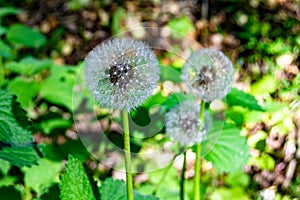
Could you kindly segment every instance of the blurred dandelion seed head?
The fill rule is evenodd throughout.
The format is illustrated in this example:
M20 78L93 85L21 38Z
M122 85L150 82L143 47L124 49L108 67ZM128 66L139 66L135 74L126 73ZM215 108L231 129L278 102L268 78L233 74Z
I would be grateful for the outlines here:
M207 132L209 125L209 113L205 111L204 118L204 123L199 130L199 121L200 107L198 103L194 101L184 101L179 105L169 111L166 116L166 131L170 137L174 140L178 142L183 146L187 146L199 143L203 140Z
M124 38L120 39L114 39L96 46L87 56L85 60L85 72L86 82L90 91L98 102L100 106L115 109L125 109L130 110L136 108L152 94L154 89L157 87L157 83L159 79L159 70L157 58L149 46L143 42L128 38Z
M190 56L186 62L183 67L183 71L182 78L186 84L190 93L191 92L197 97L202 99L206 102L211 101L215 99L220 99L224 97L230 90L232 86L233 82L234 74L234 70L232 62L221 52L217 50L213 49L202 49L195 52Z

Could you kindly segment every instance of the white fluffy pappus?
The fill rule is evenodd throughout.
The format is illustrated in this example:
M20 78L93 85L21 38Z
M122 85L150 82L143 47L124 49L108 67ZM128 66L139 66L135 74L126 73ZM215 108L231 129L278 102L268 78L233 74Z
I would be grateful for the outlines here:
M170 138L178 142L183 146L191 146L198 143L202 142L205 137L207 133L207 130L210 124L210 116L208 111L204 111L204 124L199 128L200 121L199 116L200 112L200 108L199 104L195 101L187 100L178 105L170 110L166 115L166 131Z
M100 44L93 49L87 56L84 61L85 65L85 77L87 85L89 89L101 107L125 110L129 111L137 107L150 96L153 94L153 90L157 87L157 83L159 79L159 70L157 58L149 46L144 42L129 38L116 38Z
M231 88L233 83L234 77L234 70L232 62L220 51L213 49L209 48L205 48L195 52L189 57L183 67L182 78L187 87L188 91L193 93L196 97L200 98L206 102L211 101L215 99L220 99L227 95Z

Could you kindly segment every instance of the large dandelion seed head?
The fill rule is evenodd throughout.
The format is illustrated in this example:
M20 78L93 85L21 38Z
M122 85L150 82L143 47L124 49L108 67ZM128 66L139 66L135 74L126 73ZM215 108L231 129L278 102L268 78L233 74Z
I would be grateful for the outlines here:
M196 144L201 142L204 138L207 132L209 125L210 120L209 119L209 113L207 112L204 113L204 121L203 125L199 129L200 119L199 121L200 107L198 103L194 101L184 101L179 105L173 108L167 113L166 118L166 131L169 136L175 141L179 142L183 146L188 146Z
M128 38L124 38L120 39L114 39L96 46L87 56L85 60L85 75L87 84L90 91L98 102L100 106L115 109L125 109L130 110L136 108L152 94L157 85L159 78L159 73L158 62L155 55L152 51L150 47L143 42Z
M213 49L203 49L193 53L186 62L183 67L183 73L182 77L183 81L187 84L189 90L197 97L202 99L206 102L211 101L215 99L220 99L227 95L231 88L233 83L234 74L234 70L232 62L221 52L217 50Z

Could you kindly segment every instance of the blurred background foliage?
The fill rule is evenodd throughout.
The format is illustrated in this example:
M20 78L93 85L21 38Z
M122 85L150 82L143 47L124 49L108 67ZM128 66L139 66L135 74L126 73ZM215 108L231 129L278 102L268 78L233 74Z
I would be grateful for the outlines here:
M6 112L18 114L16 119L25 121L24 114L29 120L29 124L21 122L22 126L13 117L10 121L10 133L17 140L5 140L2 133L0 144L0 168L0 189L1 199L59 199L59 178L70 153L80 161L85 163L85 170L90 171L95 180L104 185L99 194L105 195L110 187L124 187L117 182L112 182L108 177L123 179L125 175L114 169L122 158L120 152L111 151L113 160L99 160L88 153L95 146L84 146L76 132L97 132L97 126L87 126L84 122L85 117L76 114L84 103L89 104L87 92L74 92L74 86L78 81L83 59L91 49L101 42L116 34L146 26L168 28L172 31L162 33L161 48L173 51L156 51L161 67L160 90L140 108L131 113L132 121L141 126L151 123L155 124L155 130L146 131L132 128L133 135L145 137L154 136L146 140L135 137L132 141L132 151L142 152L163 144L166 140L163 122L152 120L150 114L153 110L153 105L160 104L168 110L186 97L180 92L181 86L180 74L184 59L194 47L186 40L197 41L200 47L212 47L222 50L235 64L235 87L226 98L226 121L238 127L246 138L250 151L250 158L241 170L230 170L236 163L226 164L227 170L218 170L224 163L211 154L202 164L202 195L209 199L298 199L300 195L300 168L299 164L300 152L300 75L299 71L300 35L300 2L296 0L230 0L174 1L156 0L146 1L76 0L12 0L8 1L0 0L0 87L11 94L1 93L1 100L9 100L11 105L19 102L18 111L10 110L2 104L0 108L0 119L7 119ZM176 199L178 196L180 165L173 164L157 195L161 199ZM106 109L98 109L97 119L109 139L118 146L122 146L120 131ZM161 177L164 170L135 174L135 187L143 194L151 194ZM194 156L189 151L187 167L187 198L193 196L192 185ZM112 148L100 139L98 152L99 156ZM237 152L229 149L225 156L233 158ZM70 168L76 165L74 158L70 157ZM28 145L18 146L20 140ZM34 144L29 143L33 134ZM80 124L75 128L74 120ZM22 136L15 135L16 129ZM69 191L62 186L61 190ZM26 111L22 114L21 107ZM154 131L160 132L153 136Z

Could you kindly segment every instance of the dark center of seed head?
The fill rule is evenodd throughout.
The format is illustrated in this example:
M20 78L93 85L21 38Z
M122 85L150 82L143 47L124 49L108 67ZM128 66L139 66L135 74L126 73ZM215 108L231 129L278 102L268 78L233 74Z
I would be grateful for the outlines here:
M118 63L110 66L109 71L109 79L111 83L115 85L118 84L122 86L126 85L132 77L133 73L132 70L132 66L126 63Z
M198 84L201 86L212 83L214 80L215 82L216 76L216 71L213 67L209 66L204 66L200 71L198 75Z
M179 124L182 130L188 131L191 130L193 130L191 131L195 130L198 124L198 123L197 119L194 119L190 117L183 117L185 118L181 118Z

